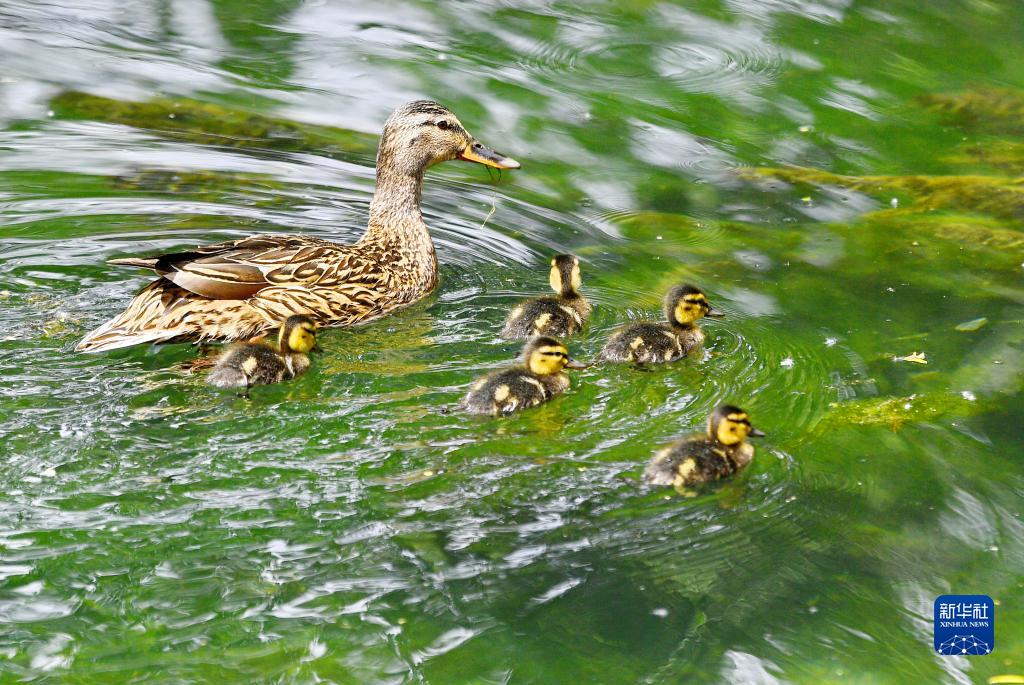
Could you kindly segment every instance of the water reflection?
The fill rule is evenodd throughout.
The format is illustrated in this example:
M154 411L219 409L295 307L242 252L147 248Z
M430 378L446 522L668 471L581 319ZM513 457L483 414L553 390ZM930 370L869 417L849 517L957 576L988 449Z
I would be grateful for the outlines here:
M838 682L857 676L879 683L984 681L989 665L929 658L929 601L971 578L1010 609L1020 596L1013 571L1024 563L1019 507L1020 332L1019 241L1016 227L988 216L906 220L888 206L870 187L753 185L734 171L748 165L824 167L841 174L976 173L947 160L965 133L933 124L910 96L988 77L1017 85L1019 8L858 6L848 2L604 3L406 3L175 1L120 4L95 1L71 5L7 2L0 18L0 370L0 429L5 437L0 504L0 654L11 677L312 682ZM296 231L347 241L361 234L373 185L372 138L395 103L421 95L442 98L473 129L525 163L514 179L452 164L429 172L423 198L443 266L440 292L421 306L369 328L329 333L316 371L244 401L172 370L194 354L185 347L125 350L96 358L70 354L74 342L120 307L146 276L103 264L112 255L163 251L260 231ZM517 346L495 336L510 303L547 289L546 259L563 250L581 255L586 293L597 305L590 330L570 345L586 359L627 319L658 317L660 293L681 279L700 283L729 317L709 324L705 354L654 372L599 366L580 373L567 397L509 422L445 414L476 376L514 357ZM699 427L710 407L723 400L740 401L771 434L748 473L692 500L638 488L635 477L655 446ZM198 125L175 109L118 108L116 101L76 101L71 89L138 103L185 96L222 106ZM891 358L924 348L930 365L914 369ZM988 327L958 332L955 325L984 316ZM1022 657L1008 639L999 646L1012 665Z

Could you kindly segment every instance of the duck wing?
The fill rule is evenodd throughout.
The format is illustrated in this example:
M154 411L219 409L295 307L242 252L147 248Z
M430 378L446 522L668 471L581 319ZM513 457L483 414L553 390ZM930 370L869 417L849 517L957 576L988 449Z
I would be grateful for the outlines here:
M358 246L338 244L317 238L285 235L262 235L204 246L189 251L150 257L116 259L112 263L151 269L162 276L142 289L123 312L88 334L77 346L78 351L95 352L138 344L212 340L244 340L276 327L291 314L306 314L326 326L349 325L374 318L408 302L409 298L388 298L390 283L380 261L364 254Z
M308 286L320 283L328 274L336 273L339 260L345 247L320 239L300 236L265 234L198 247L193 250L143 258L134 257L110 260L111 264L151 269L167 280L193 293L209 298L238 300L250 298L264 288L275 285L301 285Z

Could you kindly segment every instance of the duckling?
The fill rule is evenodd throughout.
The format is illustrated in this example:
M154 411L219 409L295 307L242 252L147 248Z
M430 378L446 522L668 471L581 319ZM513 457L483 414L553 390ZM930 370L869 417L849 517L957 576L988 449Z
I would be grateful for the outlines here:
M571 358L566 347L556 339L545 336L530 338L523 348L519 365L489 374L475 383L462 402L462 408L472 413L497 416L509 414L523 408L536 406L565 391L570 385L565 369L580 369L586 366Z
M240 343L232 346L219 358L208 379L210 384L221 388L240 387L248 388L258 385L270 384L293 378L305 372L310 364L307 352L320 350L315 341L316 324L310 316L294 315L287 318L280 329L277 348L255 342Z
M703 343L704 335L696 321L705 316L722 317L724 313L711 307L703 291L691 285L678 285L668 292L664 301L664 310L668 323L640 322L627 325L614 333L599 354L599 359L617 362L630 362L638 364L671 362L682 357Z
M581 329L590 313L591 305L578 290L582 284L578 257L570 254L560 254L552 258L549 282L558 297L539 297L521 302L510 312L501 335L504 339L523 339L538 335L564 337L572 335Z
M740 471L750 463L754 455L754 447L745 440L749 437L764 437L764 433L752 426L747 413L734 405L722 404L715 409L708 419L706 435L697 434L677 441L657 452L645 468L642 478L643 482L652 485L673 486L677 489L720 479Z

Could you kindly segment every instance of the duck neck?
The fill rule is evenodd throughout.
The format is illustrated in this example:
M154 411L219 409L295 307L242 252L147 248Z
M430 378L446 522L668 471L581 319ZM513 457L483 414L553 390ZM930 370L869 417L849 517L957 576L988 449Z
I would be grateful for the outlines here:
M434 247L420 209L423 170L411 173L395 168L391 165L378 163L376 189L370 207L368 229L361 242L374 244L382 248L395 250L396 260L393 266L399 270L411 272L418 286L429 289L436 283L436 257Z
M310 363L309 357L306 354L297 352L290 352L283 355L289 376L293 378L303 373L309 367Z
M420 207L423 171L412 174L391 167L378 164L376 189L370 207L369 232L393 234L396 229L425 228Z
M583 295L577 291L569 289L561 294L560 298L564 304L570 307L583 317L589 315L591 307L589 303Z
M565 391L569 387L570 381L568 375L563 372L544 375L538 377L545 390L551 395L558 394Z
M572 300L581 297L580 293L570 286L565 286L558 291L559 297L566 300Z

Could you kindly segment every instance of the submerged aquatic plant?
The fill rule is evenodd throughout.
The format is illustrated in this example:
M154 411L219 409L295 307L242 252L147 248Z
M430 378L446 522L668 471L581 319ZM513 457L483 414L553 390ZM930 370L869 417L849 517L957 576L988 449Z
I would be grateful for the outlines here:
M951 240L961 240L968 244L980 243L1000 249L1016 249L1024 245L1024 234L1004 222L1024 217L1024 178L1006 174L1024 170L1024 143L1017 140L991 139L965 145L945 159L949 162L975 167L984 165L1002 172L993 174L905 175L843 175L820 169L803 167L767 167L738 169L737 175L751 181L776 180L791 184L837 186L892 201L894 195L903 196L910 201L909 212L899 208L899 202L892 202L893 209L870 214L872 221L887 221L893 225L905 225ZM917 102L929 109L942 113L947 123L958 125L970 130L1015 134L1024 133L1024 93L1003 89L980 89L955 95L931 94L918 97ZM968 214L935 218L930 214L939 210Z
M954 94L931 93L918 96L915 101L927 109L941 114L945 123L960 126L968 129L1002 133L1024 133L1024 93L1015 90L995 88L982 88Z
M822 420L823 425L833 429L845 426L888 426L896 431L906 423L928 422L952 416L969 416L982 413L988 409L987 405L967 395L949 392L929 392L902 397L879 397L851 400L832 404Z
M198 144L248 148L264 148L338 155L373 155L376 149L377 136L339 128L307 124L185 98L159 98L145 102L123 101L70 90L50 100L55 116L68 119L83 119L124 125L183 138Z
M895 193L907 194L912 200L914 210L923 211L946 209L971 211L1007 219L1014 219L1024 215L1024 179L979 175L959 175L945 176L911 175L901 176L879 175L857 176L836 174L818 169L798 167L775 168L763 167L738 170L740 176L747 179L770 178L794 184L832 185L868 194L890 196Z
M985 167L996 170L1000 173L1017 175L1024 172L1024 143L999 139L974 141L960 145L955 153L941 157L943 161L953 165Z

